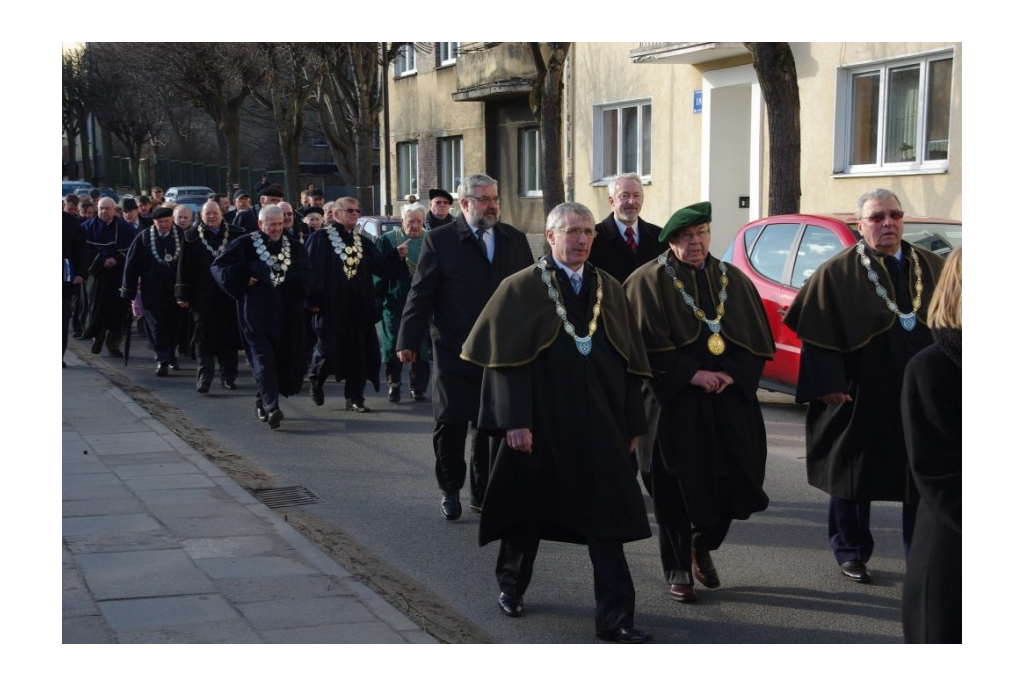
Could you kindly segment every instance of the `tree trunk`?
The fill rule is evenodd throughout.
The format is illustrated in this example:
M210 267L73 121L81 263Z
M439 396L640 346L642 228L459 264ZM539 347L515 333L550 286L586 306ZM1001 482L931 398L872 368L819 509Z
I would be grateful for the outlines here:
M77 175L78 169L76 158L76 137L78 130L65 130L67 138L68 157L67 174L68 180L75 180L79 178Z
M756 42L744 44L753 56L753 64L758 77L767 111L769 143L769 198L768 215L799 213L801 192L801 140L799 91L795 61L789 43Z
M531 96L531 107L540 127L541 179L545 215L565 200L565 188L563 176L563 121L564 67L571 43L548 43L549 57L545 61L539 43L529 43L537 71L537 77Z
M84 118L81 120L84 122L79 132L79 140L82 153L82 173L79 179L88 180L93 176L91 154L91 150L89 144L88 132L87 128L88 124Z

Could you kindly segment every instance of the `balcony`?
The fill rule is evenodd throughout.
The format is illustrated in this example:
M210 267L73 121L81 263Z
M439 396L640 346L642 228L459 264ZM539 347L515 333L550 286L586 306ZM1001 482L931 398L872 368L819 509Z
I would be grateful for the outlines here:
M749 53L742 43L734 42L648 42L640 43L638 48L630 51L630 57L634 63L662 63L695 65L740 56L749 56Z
M528 94L532 89L536 75L536 71L528 45L522 42L486 43L462 43L456 64L457 91L452 95L454 102L494 100Z

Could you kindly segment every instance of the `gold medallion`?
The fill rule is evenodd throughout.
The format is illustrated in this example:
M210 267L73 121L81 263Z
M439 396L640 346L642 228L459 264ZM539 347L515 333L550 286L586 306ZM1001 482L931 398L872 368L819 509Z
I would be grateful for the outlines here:
M714 333L708 338L707 345L710 352L715 355L718 356L723 354L725 350L725 344L724 340L720 334Z

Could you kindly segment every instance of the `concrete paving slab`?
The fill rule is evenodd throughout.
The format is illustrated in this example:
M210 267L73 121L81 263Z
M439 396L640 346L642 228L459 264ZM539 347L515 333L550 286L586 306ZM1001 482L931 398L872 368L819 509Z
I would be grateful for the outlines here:
M123 644L263 644L268 641L242 619L226 621L215 621L157 629L124 630L117 633L117 642Z
M218 538L203 538L186 540L182 541L182 547L191 558L196 559L257 556L274 551L275 547L284 547L279 543L275 545L275 539L267 536L230 536Z
M97 600L117 599L210 593L214 587L208 576L196 567L181 549L164 549L121 552L82 554L76 556L76 562L88 586Z
M403 635L378 622L373 623L339 624L326 626L304 627L262 631L263 636L270 642L280 644L401 644L407 642Z
M252 578L278 576L305 575L317 574L316 570L294 559L280 556L253 556L205 559L196 559L195 563L213 579L226 578Z
M99 432L83 435L84 439L98 455L122 454L132 454L152 452L169 452L174 450L166 440L150 431L140 432L136 423L135 429L121 433L107 432Z
M115 534L99 537L90 537L64 540L68 548L74 555L154 550L180 549L179 539L170 536L165 530L128 533Z
M134 514L117 514L90 516L69 517L64 516L62 526L62 532L65 539L71 539L79 537L91 537L122 533L128 533L161 530L161 524L147 513L138 513Z
M129 479L145 477L171 475L192 474L200 473L195 466L189 462L181 459L177 454L170 459L153 463L139 464L135 463L111 468L115 474L122 479Z
M356 599L345 597L276 600L238 604L238 608L249 622L261 631L300 627L321 626L343 623L362 623L374 621L376 617L370 612Z
M99 608L108 625L116 632L141 629L154 629L219 621L233 621L239 618L238 612L221 596L214 594L200 594L168 597L150 597L100 602Z
M215 487L206 474L196 473L184 473L182 474L173 474L146 476L125 479L125 484L135 492L146 490L184 489L192 488Z

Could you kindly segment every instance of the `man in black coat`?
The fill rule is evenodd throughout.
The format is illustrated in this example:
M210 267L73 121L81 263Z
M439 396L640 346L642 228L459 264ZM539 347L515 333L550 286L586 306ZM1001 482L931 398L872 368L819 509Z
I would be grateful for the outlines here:
M546 233L551 255L503 280L479 316L463 348L463 357L484 368L479 427L499 433L499 446L482 508L479 537L480 545L501 539L496 568L501 612L510 617L520 616L541 539L587 544L593 567L596 631L600 639L622 643L648 642L650 635L633 627L635 592L622 544L651 536L647 513L629 454L648 427L640 402L640 380L650 375L641 340L621 286L607 274L586 263L595 232L592 212L578 203L562 203L548 215Z
M454 217L450 213L450 207L453 202L453 198L445 189L429 189L429 211L424 221L424 230L429 231L454 221Z
M62 300L62 322L63 338L62 356L66 352L68 333L68 326L73 310L72 299L82 284L89 268L89 251L86 243L85 234L75 214L63 210L62 215L62 247L63 269Z
M251 233L259 230L258 221L259 213L262 207L276 205L282 201L284 196L283 190L278 186L272 185L263 189L260 196L260 204L245 211L239 210L236 214L232 224L243 229L246 233Z
M201 209L199 221L185 232L181 259L179 260L175 295L179 307L188 310L192 323L191 349L198 362L196 385L197 392L204 394L209 392L216 365L219 361L221 386L227 389L234 389L238 371L238 354L241 344L235 301L214 282L210 270L212 262L226 247L230 241L244 233L240 229L230 226L222 220L219 204L209 200Z
M621 283L640 266L657 257L664 249L659 240L660 227L649 223L640 218L644 195L640 177L635 173L626 173L613 177L608 186L608 199L613 211L596 228L596 233L590 259L592 264L608 272Z
M809 483L829 494L828 525L830 543L842 574L855 582L870 583L872 579L866 565L875 544L869 528L871 501L902 501L904 551L909 551L915 520L918 495L909 476L900 405L905 367L912 356L932 342L926 314L943 263L941 257L903 241L903 211L899 199L892 191L880 188L863 194L857 201L856 214L862 240L821 265L798 292L783 322L803 341L796 402L809 402L806 424L807 473Z
M82 225L90 252L89 275L84 287L85 299L85 319L83 338L93 338L92 353L99 354L105 341L110 356L121 358L123 354L120 348L128 316L129 304L120 298L120 292L124 266L127 252L136 234L133 228L115 213L115 203L112 198L104 197L97 202L97 216L86 220Z
M180 227L173 225L171 209L161 207L153 213L155 225L138 233L128 251L123 276L121 297L129 301L134 299L137 291L141 290L145 333L157 359L157 376L167 377L175 349L183 313L177 305L174 295L178 264L182 251L183 233Z
M463 512L458 494L466 480L465 444L469 424L474 425L471 453L471 508L479 512L488 479L490 452L487 435L476 431L482 374L481 368L459 358L462 344L487 301L504 278L532 264L533 256L525 234L511 226L500 222L500 201L497 181L484 174L473 174L464 180L457 192L463 213L456 221L427 232L404 311L396 345L399 360L404 363L416 362L422 340L429 326L435 365L433 406L436 421L433 439L438 485L445 495L442 501L442 513L447 520L457 520Z
M271 429L278 429L284 416L279 406L279 396L289 396L301 390L306 359L304 307L312 279L312 272L306 252L298 242L283 234L283 213L277 206L266 206L260 210L259 231L235 238L214 260L211 269L215 282L235 300L245 350L257 387L255 412L258 419L267 422Z

